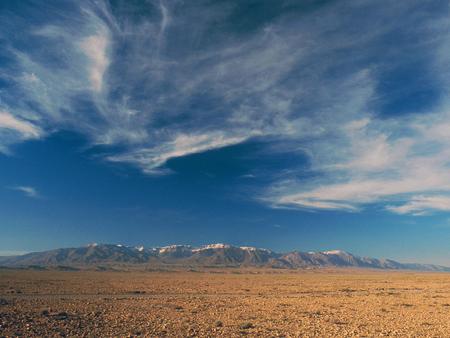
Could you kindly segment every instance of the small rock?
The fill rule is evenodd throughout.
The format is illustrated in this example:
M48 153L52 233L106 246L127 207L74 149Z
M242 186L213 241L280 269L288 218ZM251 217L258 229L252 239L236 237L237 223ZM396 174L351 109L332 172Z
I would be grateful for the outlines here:
M0 298L0 305L5 306L3 305L8 305L9 303L6 299Z
M251 323L249 322L245 322L247 323L243 323L240 325L240 329L249 329L254 328L254 325Z
M68 316L67 312L59 312L58 314L54 315L54 318L58 320L64 320L68 319L69 315Z
M219 320L218 320L215 322L215 326L218 327L223 327L223 322Z

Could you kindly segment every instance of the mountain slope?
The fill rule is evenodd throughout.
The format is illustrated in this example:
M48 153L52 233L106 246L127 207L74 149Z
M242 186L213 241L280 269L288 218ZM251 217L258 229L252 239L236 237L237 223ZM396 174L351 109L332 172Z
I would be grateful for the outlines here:
M450 268L436 265L409 263L401 263L391 260L382 260L374 258L360 257L347 252L338 250L319 252L302 252L296 251L285 253L276 253L270 250L251 247L238 247L225 244L212 244L199 247L195 247L188 245L175 245L155 248L129 247L121 245L103 244L92 244L84 247L74 248L66 248L9 257L0 257L0 265L7 267L27 267L31 266L52 267L60 266L77 267L127 265L173 266L246 267L299 268L342 267L349 267L383 269L403 269L429 271L450 271Z

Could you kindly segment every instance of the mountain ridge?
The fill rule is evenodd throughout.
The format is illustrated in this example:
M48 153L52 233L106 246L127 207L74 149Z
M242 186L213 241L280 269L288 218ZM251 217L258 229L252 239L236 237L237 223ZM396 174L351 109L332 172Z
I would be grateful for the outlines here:
M268 249L245 246L236 246L221 243L209 244L197 247L190 245L173 245L147 248L143 246L126 246L119 244L101 244L93 243L82 247L64 248L39 252L34 252L22 255L0 257L0 266L12 268L43 267L84 267L130 265L157 266L192 267L258 267L296 269L336 267L346 267L399 270L441 271L450 272L450 267L432 264L402 263L392 260L358 256L342 250L333 250L314 252L291 251L284 253L278 253Z

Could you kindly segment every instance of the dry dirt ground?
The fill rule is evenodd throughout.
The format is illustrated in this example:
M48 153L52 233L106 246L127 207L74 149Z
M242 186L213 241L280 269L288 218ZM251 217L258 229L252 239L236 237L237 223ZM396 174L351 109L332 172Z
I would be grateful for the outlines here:
M276 270L215 270L199 272L102 272L22 271L0 270L0 337L19 336L85 336L106 337L110 336L183 337L235 337L242 336L281 337L362 337L385 336L418 337L450 337L450 274L351 270L288 271Z

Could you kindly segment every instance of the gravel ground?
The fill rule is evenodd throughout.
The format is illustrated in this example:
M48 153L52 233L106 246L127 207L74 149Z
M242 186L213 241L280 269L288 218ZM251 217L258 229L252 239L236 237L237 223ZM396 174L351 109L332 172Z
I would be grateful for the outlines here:
M131 337L141 336L152 337L238 337L244 335L266 337L362 337L385 336L414 337L450 337L450 274L348 270L291 271L285 270L236 270L224 269L195 272L100 272L21 271L0 270L0 336L22 336Z

